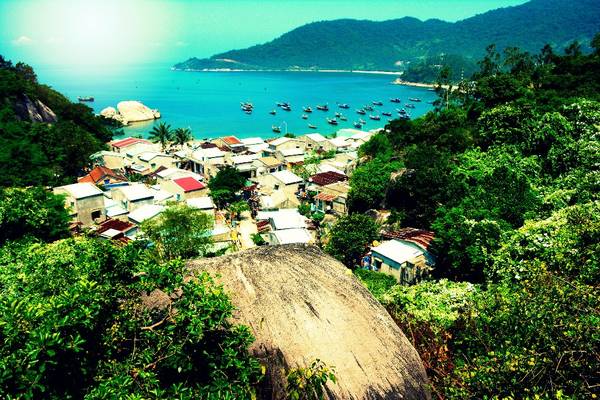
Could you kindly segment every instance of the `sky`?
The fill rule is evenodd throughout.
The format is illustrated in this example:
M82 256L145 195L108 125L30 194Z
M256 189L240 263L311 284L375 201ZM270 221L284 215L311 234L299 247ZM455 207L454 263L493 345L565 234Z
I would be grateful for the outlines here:
M232 49L243 48L271 40L290 30L309 22L345 18L384 20L410 16L422 19L436 18L451 21L463 19L492 9L522 4L526 0L263 0L259 1L245 0L0 0L0 54L14 61L24 61L32 65L128 65L157 63L172 64L194 56L201 58Z

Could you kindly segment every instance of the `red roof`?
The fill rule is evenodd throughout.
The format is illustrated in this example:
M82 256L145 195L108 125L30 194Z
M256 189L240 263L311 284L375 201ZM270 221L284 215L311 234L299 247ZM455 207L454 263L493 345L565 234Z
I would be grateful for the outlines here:
M123 140L114 141L110 144L114 147L121 148L129 146L134 144L141 143L145 143L150 144L152 143L147 140L138 138L134 138L130 137L131 138L121 139Z
M127 179L123 176L117 173L111 169L103 166L96 166L85 176L78 179L78 182L83 183L87 182L91 183L96 184L103 181L107 177L113 178L117 180L126 181Z
M183 192L189 192L204 189L205 185L201 182L197 180L192 177L184 177L182 178L176 179L173 181L185 191Z
M242 143L239 139L234 136L227 136L222 138L223 142L229 145L235 145L242 144Z
M124 232L136 226L132 223L128 222L114 219L110 219L100 224L100 225L97 231L98 235L110 229L114 229L121 232Z
M208 142L202 142L204 143L200 144L200 148L205 149L210 148L214 148L219 147L216 144Z
M318 185L323 186L331 184L342 181L345 181L349 178L345 175L337 172L332 171L328 171L313 175L309 180L314 183Z
M404 228L397 231L386 231L382 233L382 236L387 239L396 239L403 240L417 244L425 250L428 249L435 236L434 232L413 228Z
M315 196L316 201L317 200L320 200L328 202L330 202L334 200L338 197L337 195L322 193L320 193Z

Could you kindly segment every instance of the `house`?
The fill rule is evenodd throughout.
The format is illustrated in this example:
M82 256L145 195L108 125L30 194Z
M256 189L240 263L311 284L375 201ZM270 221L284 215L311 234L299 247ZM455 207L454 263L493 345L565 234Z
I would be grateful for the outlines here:
M125 155L117 152L109 151L101 151L93 154L89 157L94 164L99 165L115 170L122 170L126 166L130 164L130 162Z
M108 143L112 151L118 153L125 153L129 149L140 144L145 145L152 146L152 143L150 141L139 138L129 137L123 139L115 140Z
M207 186L203 183L191 177L184 177L176 179L164 181L160 184L162 189L175 195L175 201L181 201L194 198L207 196L208 192Z
M190 207L198 209L210 215L214 218L215 216L216 207L211 197L207 196L199 197L186 200L186 204Z
M253 163L255 168L254 173L254 177L261 176L275 172L283 170L284 164L283 162L274 157L262 157L257 159Z
M124 207L121 202L113 200L113 199L107 196L110 195L110 191L104 194L104 200L105 214L108 219L128 220L128 215L129 211Z
M311 234L306 228L306 218L300 214L296 208L284 209L269 212L261 211L257 213L256 219L259 223L262 221L268 221L271 229L269 233L269 243L273 245L281 244L302 243L310 243L313 239Z
M234 136L227 136L219 138L213 140L212 143L216 144L219 148L223 148L234 153L238 153L245 150L245 146L243 142Z
M265 144L265 142L262 138L258 137L253 137L249 138L241 139L242 144L247 147Z
M102 238L112 240L120 241L126 243L130 240L130 236L133 236L136 230L137 230L137 226L129 221L125 221L113 219L108 219L100 224L95 232Z
M323 150L327 151L329 146L328 145L329 143L326 138L322 135L318 133L310 133L312 134L307 134L303 136L305 143L305 148L307 152L312 151Z
M348 212L347 205L348 195L350 187L346 181L340 181L335 183L319 187L317 195L313 199L314 203L313 203L315 210L340 216L346 215Z
M313 175L308 179L309 183L308 190L319 190L321 187L333 184L339 182L347 181L348 177L344 174L338 172L330 171L325 172L321 172Z
M347 151L351 150L351 144L346 138L340 137L335 137L337 138L328 139L330 145L332 150L336 150L334 151L339 152Z
M224 165L225 152L216 147L212 147L210 148L201 148L193 152L189 157L191 166L193 172L203 175L205 178L209 178L217 174L220 165Z
M307 229L303 228L299 228L297 229L291 229L276 231L271 231L269 234L269 243L272 245L278 245L300 243L307 244L312 242L312 237L310 233Z
M125 182L128 180L124 176L116 172L109 168L102 166L96 166L86 175L82 177L78 178L78 183L91 183L95 185L101 184L104 185Z
M299 191L300 185L303 182L301 178L290 171L286 170L282 170L256 178L261 186L261 190L266 188L266 192L272 191L283 190L287 195L294 196Z
M76 221L84 225L91 225L95 221L105 217L104 196L103 192L92 183L86 182L84 183L78 183L57 187L53 189L54 194L60 194L65 196L65 205L74 221Z
M253 162L259 158L257 154L241 155L234 155L231 153L227 153L225 157L225 164L230 165L234 167L244 175L249 178L253 176L256 168Z
M152 219L156 217L164 211L165 207L161 205L147 204L138 208L134 211L130 213L128 217L130 222L138 225L144 222ZM130 233L134 237L136 232Z
M289 165L292 164L303 163L305 159L304 150L300 148L291 148L287 149L282 149L275 151L275 157L280 161L285 163Z
M121 203L121 205L131 213L142 206L155 204L154 203L155 192L143 184L138 184L127 186L119 187L112 190L112 199Z
M186 177L192 177L198 180L203 180L202 176L196 173L178 168L158 168L154 175L156 176L157 182L159 182Z
M277 139L276 139L269 142L269 150L276 151L286 149L300 149L304 150L305 142L302 140L294 138L282 137Z
M175 166L177 162L175 158L163 153L148 151L143 152L138 154L136 164L141 165L153 171L160 167L169 168Z
M394 277L402 284L411 284L419 281L429 273L435 264L435 259L428 249L429 245L435 236L432 232L411 228L407 228L397 232L385 232L382 237L392 237L392 240L387 240L376 246L371 248L371 256L374 269Z

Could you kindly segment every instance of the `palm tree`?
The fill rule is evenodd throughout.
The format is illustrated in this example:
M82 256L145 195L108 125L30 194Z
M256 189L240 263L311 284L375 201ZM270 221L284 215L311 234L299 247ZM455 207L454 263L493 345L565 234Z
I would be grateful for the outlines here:
M193 139L192 133L190 129L188 128L177 128L174 132L174 137L173 137L175 146L176 145L178 145L182 148L187 143Z
M163 122L161 122L158 126L154 126L152 130L150 131L149 135L149 139L154 143L160 143L162 148L163 153L165 151L168 144L173 138L173 133L170 125Z

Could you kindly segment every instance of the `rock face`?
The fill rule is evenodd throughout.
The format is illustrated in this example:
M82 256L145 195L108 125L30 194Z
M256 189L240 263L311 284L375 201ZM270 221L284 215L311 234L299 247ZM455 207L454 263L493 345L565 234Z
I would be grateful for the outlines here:
M119 113L125 121L132 122L139 122L152 120L160 118L160 114L157 110L153 110L146 106L140 102L136 101L123 101L117 104L117 108Z
M22 120L27 120L31 122L36 122L53 123L57 121L57 115L48 107L39 100L32 101L27 95L22 95L18 101L14 105L17 116Z
M227 289L236 308L235 316L236 322L249 325L256 339L251 351L267 365L267 377L261 397L278 399L283 397L285 377L281 371L300 366L305 367L317 358L334 367L337 383L328 383L327 399L430 399L427 388L428 380L421 361L416 351L386 311L343 265L313 246L297 245L260 247L227 256L191 261L188 265L192 271L206 270Z

